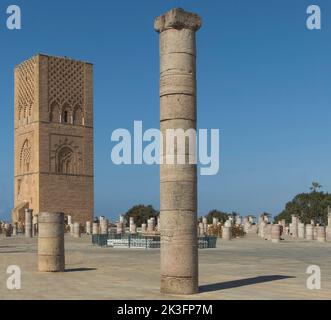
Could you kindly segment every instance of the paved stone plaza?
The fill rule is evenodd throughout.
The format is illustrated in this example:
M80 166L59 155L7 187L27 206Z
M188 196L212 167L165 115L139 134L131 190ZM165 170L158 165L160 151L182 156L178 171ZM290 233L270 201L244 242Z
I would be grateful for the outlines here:
M12 238L0 238L0 299L173 299L181 298L196 299L331 299L331 270L330 266L331 248L331 243L327 243L287 240L277 244L262 240L254 235L249 235L245 238L224 242L218 241L218 249L205 249L199 251L200 277L200 293L192 296L169 296L160 294L160 285L159 281L160 273L160 257L159 250L155 249L148 250L103 248L92 246L90 237L84 236L80 239L71 238L68 234L65 241L66 249L66 273L37 273L37 238L27 239L22 237ZM21 267L22 273L21 290L8 290L6 286L7 276L6 271L7 265L17 265ZM306 288L306 281L308 277L306 270L308 265L320 265L322 275L321 290L310 290Z

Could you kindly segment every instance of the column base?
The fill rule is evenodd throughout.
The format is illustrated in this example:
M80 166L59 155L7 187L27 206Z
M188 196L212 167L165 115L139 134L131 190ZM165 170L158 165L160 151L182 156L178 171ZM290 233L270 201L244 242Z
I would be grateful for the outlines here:
M198 280L197 278L187 277L178 277L162 276L161 274L161 293L165 294L184 295L188 295L197 294L199 290L198 285Z
M41 272L64 272L65 270L65 257L63 256L40 255L38 255L38 256L38 271Z

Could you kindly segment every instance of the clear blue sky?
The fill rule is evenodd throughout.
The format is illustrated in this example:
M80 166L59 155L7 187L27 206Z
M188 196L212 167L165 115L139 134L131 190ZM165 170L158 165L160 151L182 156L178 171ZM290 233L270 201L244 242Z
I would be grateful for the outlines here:
M151 204L159 208L159 170L157 166L114 166L111 161L111 132L119 127L132 129L134 120L142 120L145 129L159 126L158 69L158 35L153 29L153 18L175 6L198 13L203 18L203 27L198 33L198 124L200 128L219 128L221 132L221 171L216 177L199 177L199 215L213 208L230 211L235 210L242 214L266 212L277 214L294 195L307 190L314 179L320 182L326 190L331 190L331 96L331 4L329 0L233 0L229 1L213 0L120 0L59 0L55 1L33 0L0 0L0 104L1 108L0 127L0 218L9 218L13 200L13 67L36 53L67 56L93 62L95 67L95 213L115 217L137 203ZM22 10L22 31L10 31L5 28L6 9L9 4L19 4ZM320 4L322 11L322 31L310 31L306 29L306 7L311 4Z

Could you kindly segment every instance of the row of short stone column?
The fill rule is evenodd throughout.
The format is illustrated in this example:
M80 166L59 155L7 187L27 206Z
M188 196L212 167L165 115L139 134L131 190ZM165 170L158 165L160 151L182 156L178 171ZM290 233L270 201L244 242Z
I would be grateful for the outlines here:
M304 225L302 222L299 226L298 238L301 239L305 239L310 241L315 240L319 241L320 242L326 242L327 238L326 234L326 230L325 226L322 226L311 224Z
M75 238L80 238L81 236L81 228L80 223L72 221L72 216L68 215L67 218L67 223L69 227L70 235Z
M147 223L143 223L141 226L141 232L144 233L152 233L159 232L160 228L160 218L158 218L157 223L156 225L156 219L153 217L149 219L148 218ZM100 222L94 222L92 226L92 234L108 234L109 222L107 219L100 219ZM116 224L116 233L119 234L123 234L126 232L125 223L126 225L125 220L123 215L121 215L118 222ZM132 234L136 234L138 233L138 229L133 217L130 217L129 224L129 233Z
M327 227L319 225L315 225L314 220L311 220L311 223L306 225L300 221L300 220L296 215L292 215L292 220L289 226L289 232L294 239L305 239L310 241L315 240L320 242L331 241L331 215L330 208L328 208L328 225Z
M25 209L25 222L24 227L25 233L25 237L29 238L34 237L37 235L38 231L38 215L33 215L33 210L31 209ZM17 230L15 232L17 235ZM16 227L16 224L13 225Z
M198 235L201 236L205 236L209 234L209 228L212 227L220 227L222 231L222 239L227 241L232 239L232 220L228 219L225 223L224 225L221 225L218 218L213 217L212 225L209 225L206 217L203 217L201 222L198 225Z
M260 221L258 228L258 236L266 240L270 240L274 243L279 243L281 239L282 230L282 226L279 224L272 224L268 223L264 220L262 221Z

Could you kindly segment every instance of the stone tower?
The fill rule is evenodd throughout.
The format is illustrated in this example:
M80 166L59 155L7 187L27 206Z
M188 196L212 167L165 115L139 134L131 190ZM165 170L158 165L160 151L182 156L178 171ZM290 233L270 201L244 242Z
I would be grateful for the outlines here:
M14 187L14 208L12 214L13 222L24 220L24 212L26 208L32 209L35 214L42 212L63 212L72 216L74 221L83 223L88 220L92 222L93 216L94 197L93 156L93 68L91 64L66 58L48 56L39 54L15 67L15 87L14 138L15 142Z

